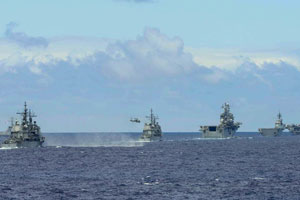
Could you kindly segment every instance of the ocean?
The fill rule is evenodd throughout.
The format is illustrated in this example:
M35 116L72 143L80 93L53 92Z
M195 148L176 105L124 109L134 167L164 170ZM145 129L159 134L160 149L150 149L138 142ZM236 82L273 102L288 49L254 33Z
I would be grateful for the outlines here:
M163 141L143 143L138 141L139 133L45 133L46 141L45 147L39 148L9 149L0 149L0 199L118 199L130 200L136 199L155 200L164 199L300 199L300 137L287 134L281 137L263 137L255 133L237 133L238 138L228 139L200 139L200 133L165 133ZM4 140L6 136L1 136L0 140Z

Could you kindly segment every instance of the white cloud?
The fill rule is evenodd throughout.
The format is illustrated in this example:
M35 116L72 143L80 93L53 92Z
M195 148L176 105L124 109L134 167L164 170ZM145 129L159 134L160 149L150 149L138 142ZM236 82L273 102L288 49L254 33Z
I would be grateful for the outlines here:
M123 42L118 42L108 45L106 51L107 59L102 64L106 72L112 72L121 78L125 78L129 79L138 77L143 78L151 76L170 75L178 74L187 72L198 66L193 62L191 54L187 53L183 51L184 44L180 38L170 38L160 32L159 30L155 29L147 28L142 36L138 36L136 40L130 40Z
M36 48L28 48L24 49L23 46L9 42L10 39L5 38L0 40L0 57L1 67L7 71L12 71L18 67L30 64L34 73L42 73L41 65L53 65L62 61L68 62L73 65L77 66L83 63L92 63L100 67L105 74L123 79L130 79L143 78L152 76L173 75L187 72L198 66L193 62L191 54L187 53L183 51L184 45L182 40L178 37L170 38L163 34L158 29L146 28L142 36L138 36L135 40L121 41L116 42L110 39L88 38L56 38L48 39L49 43L44 49Z
M215 84L221 81L230 80L230 76L235 76L234 72L252 73L252 78L256 79L265 84L271 86L267 79L260 75L256 70L265 68L267 66L279 66L283 64L295 67L296 69L300 70L300 60L298 55L287 51L270 50L250 51L234 49L193 48L184 46L184 42L178 37L171 38L154 28L146 28L143 33L133 40L117 41L112 39L84 37L58 37L45 39L48 45L41 45L36 38L28 36L24 33L15 33L13 27L8 27L9 34L4 38L0 38L0 73L16 72L23 67L27 67L33 74L42 75L45 67L60 65L64 62L68 65L76 67L84 67L92 65L97 68L106 76L128 81L133 80L155 79L158 78L180 76L188 76L196 74L203 80ZM19 36L23 40L16 40Z
M23 48L23 47L11 42L5 38L0 39L0 70L5 72L11 72L20 67L30 65L30 67L36 69L40 69L42 73L41 65L53 65L62 61L69 62L74 66L78 65L83 60L93 55L98 51L103 51L106 47L108 43L112 41L108 39L104 39L84 37L58 37L49 39L49 45L45 48ZM34 72L38 72L35 69Z
M184 52L190 52L193 56L193 60L199 65L204 66L210 68L215 67L226 70L233 71L242 66L246 62L250 62L254 64L258 67L263 67L264 65L269 63L274 64L279 64L282 62L284 62L294 66L300 70L300 60L299 56L294 55L289 52L282 50L283 51L273 50L265 50L251 51L235 49L224 49L202 48L196 48L186 47Z

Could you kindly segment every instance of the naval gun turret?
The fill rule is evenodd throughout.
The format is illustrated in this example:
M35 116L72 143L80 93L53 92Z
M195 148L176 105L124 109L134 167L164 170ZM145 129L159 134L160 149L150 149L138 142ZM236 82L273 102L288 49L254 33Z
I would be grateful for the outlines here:
M21 115L21 124L17 121L10 126L9 129L10 135L8 139L4 141L1 145L1 147L41 147L45 140L40 131L40 127L37 125L36 121L33 121L33 118L37 116L32 112L33 111L27 109L27 105L25 101L24 107L24 111L22 112L18 112L17 114Z
M234 117L232 113L230 111L230 106L228 103L224 103L221 107L225 110L224 111L220 116L220 123L219 125L207 126L200 126L200 130L202 131L202 137L205 138L228 138L233 137L238 129L242 123L240 122L234 122Z
M260 134L264 136L280 136L282 133L285 128L286 130L286 126L283 122L282 116L280 112L277 115L277 119L275 123L275 127L273 128L260 128L258 129Z

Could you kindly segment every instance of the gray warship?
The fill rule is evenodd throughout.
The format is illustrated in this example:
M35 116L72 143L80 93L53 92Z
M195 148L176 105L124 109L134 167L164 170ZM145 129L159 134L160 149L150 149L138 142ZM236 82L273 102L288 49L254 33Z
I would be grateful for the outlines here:
M153 114L153 110L151 108L151 111L150 116L147 116L145 117L149 119L149 123L145 122L143 132L140 138L141 141L154 141L161 140L162 136L161 126L159 124L156 120L159 118ZM137 118L131 118L131 120L129 121L136 123L140 123L140 120Z
M292 134L296 135L300 135L300 124L289 124L291 125L287 125L286 127Z
M162 136L161 126L159 124L156 120L159 118L153 114L153 110L151 108L151 111L150 116L146 116L146 118L148 118L150 122L149 123L145 123L144 126L143 132L140 139L144 141L154 141L161 140Z
M11 126L7 129L9 132L9 138L4 141L1 145L1 147L15 148L24 147L41 147L45 140L45 138L41 135L40 128L37 124L36 121L33 121L33 117L37 117L31 111L27 109L27 105L25 101L24 107L24 111L20 113L16 113L22 116L22 120L21 124L17 121L11 124Z
M225 110L224 111L220 116L220 123L219 125L207 126L200 126L200 130L202 131L202 137L205 138L229 138L233 137L238 129L242 123L240 122L234 122L234 117L232 113L230 113L230 105L227 103L223 103L225 104L221 107Z
M280 136L285 128L286 128L285 124L283 124L283 121L281 113L279 112L277 116L277 119L275 123L275 127L273 128L260 128L258 129L260 134L264 136Z

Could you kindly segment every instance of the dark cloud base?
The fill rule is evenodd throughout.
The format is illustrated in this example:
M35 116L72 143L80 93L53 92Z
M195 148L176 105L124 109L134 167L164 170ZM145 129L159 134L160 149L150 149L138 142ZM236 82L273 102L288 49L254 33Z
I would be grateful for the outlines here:
M21 46L26 48L31 47L43 47L43 48L47 47L49 42L45 38L41 37L31 37L26 34L27 33L21 32L15 32L14 30L17 26L18 25L14 22L9 22L11 23L7 24L7 28L5 32L5 35L8 40L12 41Z

